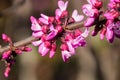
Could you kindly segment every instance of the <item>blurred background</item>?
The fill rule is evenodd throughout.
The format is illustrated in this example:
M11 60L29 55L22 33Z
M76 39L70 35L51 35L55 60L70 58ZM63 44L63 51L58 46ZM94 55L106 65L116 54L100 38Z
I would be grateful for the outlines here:
M60 50L58 49L54 58L49 60L48 56L42 57L41 57L37 51L37 48L30 45L29 46L33 48L33 51L29 53L24 53L16 58L16 64L12 66L12 69L10 73L10 76L6 79L3 74L4 73L5 65L3 62L0 62L0 80L120 80L120 43L119 39L114 39L116 40L112 43L114 44L110 44L105 40L101 41L99 38L99 35L95 37L91 37L91 36L87 38L87 47L83 48L78 48L76 52L76 55L71 58L69 63L64 63L62 60ZM30 36L31 36L31 29L30 31L31 24L29 19L31 15L36 16L34 17L39 18L41 12L47 15L54 15L54 12L57 7L57 0L0 0L0 34L5 33L11 37L14 42L24 39ZM71 14L73 10L76 9L78 10L80 14L82 14L81 5L87 3L86 0L69 0L69 4L68 9L69 10ZM106 9L107 4L108 0L103 0L104 4L104 9ZM0 44L3 45L7 45L2 42L1 38L0 37Z

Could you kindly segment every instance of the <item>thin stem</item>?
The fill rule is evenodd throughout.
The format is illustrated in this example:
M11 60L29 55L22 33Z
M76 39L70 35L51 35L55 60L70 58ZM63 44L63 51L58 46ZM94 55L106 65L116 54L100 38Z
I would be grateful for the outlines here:
M31 44L31 42L35 41L39 38L35 38L31 36L23 40L19 41L15 43L14 42L14 47L18 47L26 45ZM0 48L0 54L4 52L5 51L10 49L10 46L8 44L7 46Z
M32 42L37 40L39 39L31 36L23 40L17 42L13 44L15 46L13 47L18 47L31 44ZM70 30L74 30L75 29L84 27L84 22L77 22L66 26L66 29ZM1 54L5 51L10 49L10 46L8 45L4 47L1 47L0 50L0 54ZM103 16L101 19L100 17L100 20L104 20Z
M39 39L31 36L25 39L20 41L19 41L15 43L14 42L14 47L18 47L30 44L32 44L30 43ZM84 27L80 25L83 25L83 22L79 22L81 23L76 23L66 26L66 30L67 29L71 30L74 29L81 27ZM10 46L8 44L7 46L0 48L0 54L1 54L5 51L10 49Z

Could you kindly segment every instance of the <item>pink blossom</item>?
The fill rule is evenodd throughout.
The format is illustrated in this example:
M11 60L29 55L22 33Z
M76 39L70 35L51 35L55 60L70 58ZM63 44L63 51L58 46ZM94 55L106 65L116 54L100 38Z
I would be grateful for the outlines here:
M85 20L87 21L84 21L84 26L86 27L90 27L94 24L95 18L92 18L90 17Z
M112 30L108 28L107 27L106 36L107 40L111 43L112 43L114 39L114 35L113 30Z
M52 39L57 35L58 31L56 30L51 31L46 37L46 40L51 40Z
M92 5L88 4L86 4L82 6L83 13L88 16L91 17L97 17L99 13L97 9L93 8Z
M30 19L32 23L31 30L35 31L32 33L32 36L37 37L41 37L43 35L42 28L39 24L37 20L32 16L31 15Z
M59 0L58 3L58 5L59 9L56 9L55 14L56 14L56 18L58 21L60 17L63 17L69 14L68 13L66 10L68 5L68 1L65 2L65 3L61 0Z
M77 10L74 10L72 14L72 18L76 21L74 22L79 22L83 20L84 16L83 15L79 15Z
M8 67L5 69L4 76L7 77L8 77L11 69L12 68Z
M98 9L102 7L102 2L99 0L87 0L89 4L90 4L96 8L98 8Z
M6 68L4 74L5 77L8 77L11 69L11 67L15 62L15 57L18 55L22 54L23 51L28 52L30 52L32 49L26 46L22 46L18 47L14 46L14 45L10 37L5 34L2 34L2 38L5 42L9 43L10 47L10 49L6 51L4 51L4 53L2 55L2 59L5 63L7 67Z
M55 54L57 45L56 42L59 39L61 39L62 44L60 48L61 50L63 61L65 61L66 62L71 56L75 54L75 49L80 46L84 47L86 43L84 39L86 38L88 34L86 30L82 35L82 32L76 29L76 30L70 32L70 31L66 29L66 27L67 25L75 22L79 22L83 20L83 15L79 15L77 10L74 10L71 17L70 16L69 14L68 16L68 11L66 10L68 5L68 1L64 2L61 0L59 0L58 3L58 9L56 9L55 14L56 15L52 17L46 16L48 15L41 14L41 18L40 16L39 20L36 20L36 24L40 24L39 25L41 29L36 25L34 25L38 27L39 28L34 27L37 29L32 29L33 33L32 32L32 36L39 38L40 39L31 43L35 46L39 46L38 51L41 55L41 56L45 56L49 51L49 58L52 58ZM79 39L79 36L83 37ZM33 25L34 22L31 21ZM74 43L75 41L75 45Z
M71 54L75 54L75 49L72 44L72 40L68 41L67 40L68 49Z
M47 25L52 23L54 21L54 17L48 17L48 16L44 14L40 14L41 16L39 19L39 21Z
M51 47L50 53L49 57L52 58L55 54L57 47L56 43L53 43Z
M106 33L106 28L103 28L100 33L100 39L103 40Z
M37 20L35 20L37 19L32 16L30 18L30 19L32 23L31 30L36 31L41 31L42 29Z
M32 42L32 43L34 46L38 46L42 43L44 42L41 40L36 41Z
M11 51L9 50L5 52L2 54L2 59L6 59L9 58L9 57L11 53Z
M64 62L67 62L68 60L71 56L70 52L66 50L63 50L62 53L62 58Z
M62 12L66 10L68 5L68 1L65 2L65 3L61 0L58 1L58 6Z
M111 20L115 20L113 19L118 18L119 14L119 12L115 11L117 10L112 9L111 10L105 13L104 15L107 19Z
M50 30L51 32L46 36L46 40L50 40L54 38L56 38L54 37L58 34L58 30L53 27L53 25L50 26Z
M68 60L71 56L72 55L71 52L68 51L68 48L66 44L62 44L60 48L61 48L62 52L61 50L62 54L62 58L64 62L67 62Z
M7 35L3 33L2 35L2 39L6 42L11 43L11 38L7 36Z
M42 43L39 47L39 49L38 50L41 55L41 56L45 56L48 52L50 49L44 45L46 44L44 43Z
M115 23L114 30L113 28L114 33L116 36L116 37L120 38L120 21L118 21Z

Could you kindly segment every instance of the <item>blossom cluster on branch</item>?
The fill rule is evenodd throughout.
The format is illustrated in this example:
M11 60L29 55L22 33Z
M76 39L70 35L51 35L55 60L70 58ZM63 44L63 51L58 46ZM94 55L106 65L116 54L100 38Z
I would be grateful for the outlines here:
M107 41L111 43L112 43L115 37L120 38L120 0L111 0L109 1L107 10L102 11L103 3L103 2L99 0L87 0L88 4L84 4L82 7L82 10L84 14L88 17L85 21L82 21L84 17L83 15L79 15L78 11L76 9L74 10L73 11L71 15L67 9L68 5L68 1L65 2L61 0L58 0L58 7L55 11L55 16L48 16L44 14L41 13L39 18L37 20L36 18L32 16L30 17L32 34L33 38L30 40L29 40L34 46L38 46L38 51L42 57L48 54L49 52L49 56L51 59L55 55L56 49L60 47L62 58L64 62L67 62L71 56L75 54L75 52L76 48L81 47L85 47L86 45L86 38L90 33L90 28L93 27L94 27L94 29L91 34L93 35L91 36L96 36L99 32L100 34L100 39L103 40L105 36L107 40ZM15 57L20 54L24 51L31 51L31 48L30 48L23 44L25 46L14 46L14 45L9 37L5 34L4 35L3 33L2 38L5 42L9 43L10 48L9 49L4 51L2 55L2 59L6 64L7 67L4 74L5 76L6 77L7 77L11 67L15 61ZM80 28L75 28L76 26L83 27L84 27L84 31L80 30ZM58 38L61 42L60 46L57 45L57 42ZM69 29L69 25L73 25L73 29ZM80 24L76 24L76 23L80 23L84 25L85 26L80 26Z

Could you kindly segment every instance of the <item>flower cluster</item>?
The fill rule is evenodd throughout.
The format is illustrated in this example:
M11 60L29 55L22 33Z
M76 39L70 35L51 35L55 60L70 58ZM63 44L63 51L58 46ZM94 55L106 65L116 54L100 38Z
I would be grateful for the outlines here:
M4 52L3 51L2 57L2 61L4 61L6 65L6 70L5 68L4 76L7 77L9 76L9 73L11 69L11 67L15 62L15 57L20 54L22 54L23 51L28 52L32 50L32 49L26 46L16 47L14 46L12 41L10 37L9 38L6 34L2 34L2 37L3 41L7 42L8 44L9 42L10 49Z
M33 32L32 35L33 36L37 38L39 38L39 40L37 41L32 42L34 46L38 46L39 47L38 52L42 55L40 56L45 56L49 51L49 57L52 58L55 54L57 46L56 41L58 40L56 39L61 39L61 43L60 50L61 48L62 58L65 63L69 58L70 57L75 54L75 49L81 46L82 46L82 47L86 45L86 42L84 38L87 37L87 36L89 32L87 28L85 30L83 33L79 29L73 30L68 30L67 31L66 26L73 23L82 21L84 17L85 16L79 15L77 10L74 10L71 17L70 16L68 10L67 12L68 1L64 2L61 0L59 0L58 3L58 7L55 11L55 16L49 16L51 17L44 15L46 14L39 14L42 16L38 19L37 19L32 16L31 17L30 19L32 23L31 28Z
M94 31L92 33L93 36L95 36L99 33L97 32L100 32L100 38L101 40L105 38L103 37L106 37L107 41L111 43L113 42L114 38L115 35L116 37L120 38L120 22L119 18L120 14L120 0L110 0L110 3L108 5L108 9L105 11L100 10L101 7L102 9L102 2L98 0L87 0L89 4L87 4L83 5L82 10L83 8L83 13L87 15L88 17L86 21L84 23L85 27L89 27L95 25ZM102 20L100 20L100 16L104 17L104 19Z
M105 24L106 28L103 30L107 31L103 33L105 34L101 34L104 36L106 34L107 39L109 42L113 42L114 38L115 35L116 37L120 38L120 22L119 18L120 14L120 0L110 0L110 3L108 5L108 11L107 9L105 13L104 14L104 15L107 20Z
M115 37L120 38L120 0L110 0L107 10L103 11L103 9L101 9L103 4L102 1L98 0L87 0L88 4L83 5L82 8L84 14L88 17L84 22L85 29L83 32L79 29L69 30L69 25L81 22L83 25L83 22L80 21L82 21L84 17L83 15L79 15L77 10L74 10L70 16L69 12L67 10L68 5L68 1L65 2L61 0L58 0L58 7L55 11L55 16L48 16L44 14L40 14L40 16L37 20L35 17L31 16L30 18L32 25L31 24L32 36L36 39L37 37L37 41L34 40L33 43L31 39L31 41L33 45L36 46L38 46L38 52L43 56L47 55L49 52L49 58L53 58L53 57L55 54L57 47L60 47L61 52L63 61L66 62L68 61L71 56L75 54L76 47L77 48L86 46L86 41L85 39L88 35L90 31L89 29L91 26L95 26L93 31L92 32L92 36L96 36L100 31L100 38L101 40L105 38L103 37L106 37L107 41L111 43L113 42L114 38ZM32 49L23 44L25 46L19 46L19 47L14 45L10 37L9 38L6 34L2 34L2 37L3 41L9 43L9 49L3 52L1 59L1 60L5 62L6 66L5 72L4 73L5 77L8 77L11 67L15 62L15 57L18 55L22 54L23 51L28 52L32 50ZM61 44L62 45L58 46L57 43L58 38L61 42Z
M102 6L102 2L98 0L87 0L89 4L86 4L82 6L83 13L87 16L88 16L88 17L84 23L85 28L86 27L89 27L93 25L98 18L99 20L99 16L101 13L101 11L99 11Z

